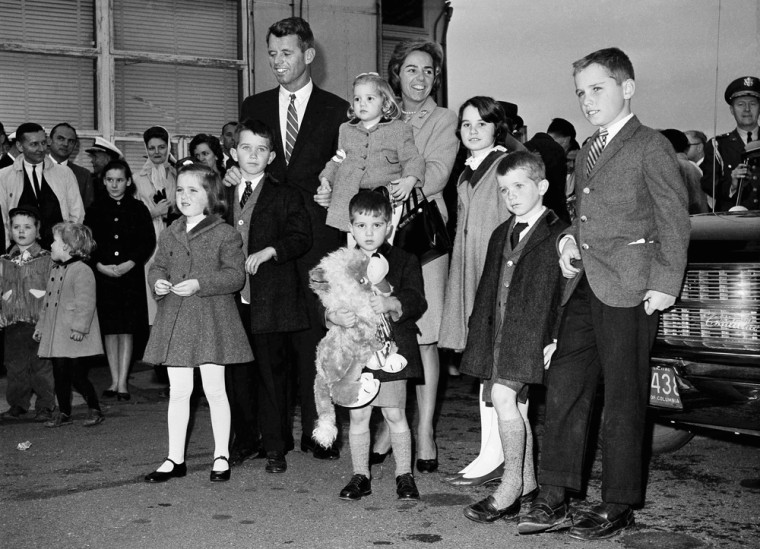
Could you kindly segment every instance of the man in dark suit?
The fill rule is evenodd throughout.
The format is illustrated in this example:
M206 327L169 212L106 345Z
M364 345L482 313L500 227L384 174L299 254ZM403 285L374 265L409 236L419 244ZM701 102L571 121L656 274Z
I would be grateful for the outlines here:
M566 158L564 148L547 133L539 132L524 144L529 151L538 152L546 167L546 178L549 183L549 188L544 197L544 205L552 211L562 220L569 224L570 218L567 208L567 198L565 193L566 185Z
M546 423L540 470L541 491L519 522L518 531L523 534L542 532L560 526L569 518L565 490L581 490L589 418L600 380L604 378L604 394L602 503L574 516L570 536L588 541L610 537L634 524L632 506L644 503L643 446L650 377L649 354L655 337L659 312L672 306L681 288L689 239L688 199L672 147L660 133L641 124L631 111L630 102L635 90L633 66L625 54L615 47L595 52L574 63L575 90L584 116L600 129L581 150L576 167L577 218L559 241L560 269L569 281L562 303L567 304L560 323L558 346L547 376Z
M739 205L752 210L760 209L760 165L753 163L749 165L743 161L742 156L748 144L760 139L760 129L758 122L760 115L760 81L757 77L745 76L731 82L724 93L724 97L738 126L732 131L714 138L707 143L704 160L701 165L703 171L702 188L708 196L715 198L715 211L728 211L731 207Z
M297 17L280 20L270 27L267 36L270 67L280 85L276 88L248 97L241 106L240 119L261 120L273 130L274 136L275 157L268 170L273 177L298 189L305 203L312 226L313 243L309 251L298 259L299 280L307 301L309 328L293 335L293 349L299 384L302 429L301 451L312 451L315 457L323 459L336 459L340 456L337 448L323 449L310 438L317 417L313 391L316 346L325 334L324 321L319 312L317 297L309 288L309 270L315 266L323 256L344 244L340 232L325 225L326 209L331 195L316 195L319 184L318 175L337 149L339 125L347 120L348 102L318 87L311 81L310 66L315 57L314 36L307 21ZM230 170L226 183L238 184L235 177L237 170Z
M87 169L76 164L70 160L78 142L78 137L75 129L69 124L64 122L54 126L49 135L48 140L49 155L53 161L60 165L68 167L75 175L82 200L85 210L93 202L94 196L94 184L92 175Z
M0 152L0 169L4 168L13 164L15 157L13 153L16 149L15 131L6 136L3 128L2 130L3 136L6 139L1 143Z

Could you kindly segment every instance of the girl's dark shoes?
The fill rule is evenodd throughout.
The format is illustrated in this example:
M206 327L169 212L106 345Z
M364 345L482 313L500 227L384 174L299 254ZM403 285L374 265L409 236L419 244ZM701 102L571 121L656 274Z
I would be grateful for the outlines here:
M228 463L228 468L223 471L219 471L212 469L210 473L210 482L224 482L230 480L230 472L229 461L227 457L223 456L219 456L214 459L214 464L218 460L222 460Z
M341 499L354 501L359 500L364 496L370 495L372 492L370 479L366 476L362 474L354 474L349 482L341 491L339 497Z
M429 459L417 459L416 464L417 470L421 473L432 473L437 471L439 466L437 456L438 452L437 443L435 447L436 451L436 457Z
M389 448L386 452L382 453L372 452L370 453L369 462L370 466L373 465L377 465L383 463L388 455L392 454L392 448Z
M144 477L145 482L152 483L160 483L165 482L172 478L186 476L187 472L186 462L178 464L167 457L166 460L172 463L174 467L171 471L165 472L154 471Z
M103 422L105 418L101 411L96 409L90 409L87 418L83 422L83 427L91 427L99 424Z
M118 392L117 395L117 400L120 401L128 401L132 398L129 392Z
M110 399L111 398L116 398L118 394L116 390L107 389L102 392L102 397Z

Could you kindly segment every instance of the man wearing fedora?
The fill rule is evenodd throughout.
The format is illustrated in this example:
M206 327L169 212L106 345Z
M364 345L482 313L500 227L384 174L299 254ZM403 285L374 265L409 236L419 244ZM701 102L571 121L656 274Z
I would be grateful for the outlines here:
M724 97L738 126L732 131L715 137L707 143L704 160L701 166L703 170L702 189L715 200L715 211L726 211L737 205L752 210L760 209L760 167L758 162L747 163L743 157L747 148L760 139L758 121L760 114L760 79L752 76L745 76L732 81L726 89Z

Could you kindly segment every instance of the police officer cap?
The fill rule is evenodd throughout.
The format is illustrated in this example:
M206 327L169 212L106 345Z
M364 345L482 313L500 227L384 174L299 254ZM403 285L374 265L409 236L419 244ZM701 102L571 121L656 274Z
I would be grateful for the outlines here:
M730 105L734 99L743 96L752 96L760 99L760 78L750 76L746 76L737 79L730 83L726 89L724 96L726 102Z

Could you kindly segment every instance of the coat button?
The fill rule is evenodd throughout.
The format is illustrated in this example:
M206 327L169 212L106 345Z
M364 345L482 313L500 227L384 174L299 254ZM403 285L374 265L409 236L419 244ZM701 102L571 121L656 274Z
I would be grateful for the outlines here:
M582 249L587 250L589 249L589 245L587 243L583 243L581 246Z
M119 252L117 251L115 251L114 254L114 256L119 256Z
M119 219L117 216L115 219L114 217L114 222L118 222L119 220Z
M587 187L583 189L583 193L585 194L589 194L590 193L590 189Z
M582 222L586 222L587 220L587 216L584 215L580 217L580 221Z
M509 267L512 267L514 264L512 260L510 260L507 262L507 266Z
M238 225L240 226L244 225L244 221L242 219L238 221Z
M114 235L114 239L118 239L119 237L119 235Z

